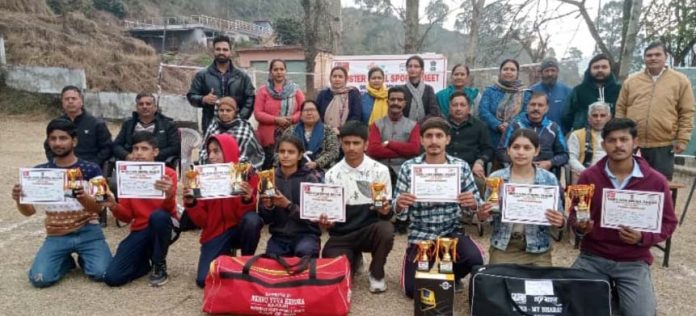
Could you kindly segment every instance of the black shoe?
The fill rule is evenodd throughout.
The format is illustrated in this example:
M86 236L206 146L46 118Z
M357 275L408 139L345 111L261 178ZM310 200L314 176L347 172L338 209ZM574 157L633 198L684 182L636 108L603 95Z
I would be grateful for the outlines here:
M408 221L395 220L394 227L396 234L400 235L404 235L407 234L408 230Z
M107 213L106 208L102 208L101 212L99 214L99 223L101 227L106 227L107 225Z
M166 265L166 261L161 262L153 264L153 269L149 277L150 286L154 287L158 287L163 285L167 283L168 277Z
M460 293L464 291L464 285L461 279L459 280L455 280L455 293Z

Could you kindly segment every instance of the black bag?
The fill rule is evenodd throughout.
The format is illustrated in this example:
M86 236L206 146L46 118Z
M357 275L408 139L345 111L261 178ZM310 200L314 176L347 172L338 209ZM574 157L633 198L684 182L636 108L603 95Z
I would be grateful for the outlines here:
M472 315L495 315L499 316L510 315L532 315L536 316L567 315L590 315L594 316L605 315L611 315L611 288L609 279L603 275L575 269L552 267L538 267L510 264L497 264L474 267L470 280L469 301Z

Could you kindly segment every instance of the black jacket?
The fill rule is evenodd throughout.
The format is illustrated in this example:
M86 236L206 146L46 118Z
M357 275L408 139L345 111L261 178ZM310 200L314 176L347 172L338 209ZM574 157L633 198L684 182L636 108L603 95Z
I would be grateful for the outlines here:
M75 149L76 156L82 159L95 163L101 167L105 161L111 158L112 148L112 141L110 132L103 120L95 117L83 110L82 114L76 117L73 122L77 128L77 135L78 143ZM48 139L44 143L45 154L49 162L52 160L53 156L48 145ZM64 113L61 118L68 120L71 119Z
M492 160L494 153L494 149L490 142L490 137L488 131L488 127L479 119L471 115L468 120L457 126L450 118L449 122L451 126L451 140L449 144L446 148L448 154L466 161L471 168L477 159L481 159L484 164Z
M155 127L154 134L156 137L159 150L159 154L156 158L156 161L165 162L168 158L173 157L180 158L180 139L177 128L172 119L157 112L155 118ZM132 139L138 119L138 112L133 112L132 117L123 122L119 133L113 142L112 148L114 157L118 160L125 160L126 156L132 152Z
M218 98L228 96L234 98L238 106L238 115L243 119L248 120L253 113L253 109L255 94L255 88L249 76L231 64L229 71L225 74L221 74L217 69L215 62L207 68L200 70L195 76L191 84L190 90L187 94L187 99L192 106L202 108L202 130L206 131L215 114L214 107L203 104L203 97L210 93L212 88L214 93ZM222 84L225 80L225 85Z

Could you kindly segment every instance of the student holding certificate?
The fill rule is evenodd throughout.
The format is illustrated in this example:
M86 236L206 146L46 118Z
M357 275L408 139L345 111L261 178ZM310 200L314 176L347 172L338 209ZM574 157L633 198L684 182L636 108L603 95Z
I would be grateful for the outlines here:
M107 206L115 217L122 222L131 223L131 232L119 245L113 260L105 273L105 283L110 286L120 286L139 278L151 271L149 278L150 285L154 287L161 286L167 283L168 277L166 263L167 252L171 242L174 222L178 223L178 216L176 208L177 175L174 169L165 166L165 175L154 183L155 190L164 192L165 199L137 198L120 198L116 204L113 194L108 194ZM153 162L159 154L157 139L155 135L146 131L141 131L133 134L132 142L132 161L139 162Z
M622 118L609 121L602 131L602 145L608 156L582 172L577 184L594 184L595 191L590 204L590 221L576 221L575 211L571 212L569 222L576 229L576 233L584 236L580 247L581 253L573 265L576 268L606 275L616 286L619 297L619 307L622 315L656 315L656 301L649 270L654 258L649 249L656 244L669 238L676 228L677 220L673 207L668 183L665 177L650 166L647 161L632 154L637 146L637 136L636 123L629 119ZM661 216L660 229L656 232L639 231L624 224L616 228L606 228L601 224L603 217L608 211L628 214L626 221L644 216L646 212L653 212ZM658 194L663 196L662 209L655 207L638 210L628 208L607 210L604 204L605 198L610 199L607 189L616 195L625 191L631 200L645 196ZM644 206L648 200L641 200L636 206Z
M278 140L276 154L278 158L278 164L275 170L275 185L276 191L274 196L260 195L259 213L265 224L269 225L270 238L267 244L266 253L284 256L306 257L304 256L319 257L321 229L317 224L305 219L300 218L300 183L322 183L322 175L318 170L300 166L304 152L304 147L301 140L291 135L285 135Z
M201 249L197 271L196 283L200 288L204 287L210 264L214 259L221 255L228 255L233 247L241 250L242 255L254 255L260 238L263 221L256 212L256 189L258 182L258 175L254 172L250 172L250 178L240 184L244 195L225 198L199 200L193 197L192 188L186 187L183 191L183 200L186 211L195 225L202 228L200 239ZM240 155L239 148L234 138L228 134L218 134L210 136L205 145L208 153L207 162L212 163L238 163Z
M506 263L513 263L540 266L552 266L551 251L551 243L548 225L525 224L517 222L503 222L501 214L491 214L493 204L487 203L478 210L477 214L479 221L492 220L493 230L491 237L491 245L489 249L489 264ZM506 154L510 157L511 165L503 169L497 170L489 176L503 178L504 183L528 185L542 185L555 187L557 205L552 209L541 210L545 212L536 217L539 222L547 221L550 226L561 228L565 222L560 201L559 194L558 181L553 173L534 165L533 160L540 152L539 137L535 131L523 128L512 132Z

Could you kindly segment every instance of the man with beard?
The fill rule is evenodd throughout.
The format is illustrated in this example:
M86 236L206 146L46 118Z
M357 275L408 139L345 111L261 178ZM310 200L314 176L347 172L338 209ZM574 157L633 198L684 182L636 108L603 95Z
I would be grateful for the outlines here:
M508 128L498 147L498 156L503 157L506 163L510 161L506 150L509 144L509 140L514 131L520 128L525 128L535 130L539 137L540 152L534 159L535 165L546 170L556 169L566 164L569 158L566 142L562 131L559 125L549 119L546 114L549 111L547 94L538 92L534 92L527 107L527 114L519 116Z
M403 115L403 110L405 106L405 97L406 93L404 87L396 86L389 89L387 98L388 104L388 112L386 116L378 120L370 126L367 154L372 158L388 166L392 169L392 184L393 186L402 163L406 160L418 155L420 150L419 124L415 121L408 118Z
M615 111L614 106L618 97L621 86L612 72L612 66L608 57L604 54L598 54L592 58L586 71L585 72L583 82L574 88L568 98L568 103L563 114L563 126L570 131L587 127L588 110L590 105L596 102L600 102L607 103L610 107L610 114L613 115Z
M206 131L215 116L215 106L220 98L228 96L234 98L238 106L240 119L248 120L252 114L255 95L255 89L249 76L234 66L231 60L231 42L228 36L218 36L213 39L213 44L215 59L213 63L207 68L199 71L195 76L191 84L190 90L187 94L187 99L192 106L203 109L202 122L202 130Z
M620 315L656 315L656 301L649 270L653 260L650 248L656 244L669 238L676 228L677 220L673 207L669 186L664 176L658 173L643 159L632 154L637 146L636 139L637 134L636 125L632 120L623 118L609 121L604 127L602 134L602 146L608 155L581 174L577 184L595 184L595 193L592 198L589 221L578 222L574 207L570 208L569 226L575 228L577 234L583 236L579 255L572 267L587 271L606 275L615 286L619 299ZM623 225L618 228L604 228L601 224L603 204L606 200L602 193L605 189L610 189L655 192L663 193L663 200L660 233L642 232Z
M541 81L531 86L530 89L535 92L543 92L548 96L549 104L548 103L549 109L547 115L550 120L561 126L564 133L568 131L561 122L562 115L566 106L566 101L571 92L571 88L562 82L558 82L559 64L555 57L546 57L541 64Z
M623 84L616 106L616 118L626 117L636 121L642 157L655 169L664 175L668 180L672 179L674 164L674 154L680 154L686 149L691 137L695 109L694 104L694 97L690 81L685 75L672 69L666 68L667 51L663 43L657 42L649 45L644 52L644 58L646 69L629 77Z
M84 190L89 180L102 176L100 166L76 156L74 151L79 141L76 124L68 120L59 118L51 121L46 128L47 140L52 159L48 162L34 168L72 169L79 168L84 180L80 180L82 187L74 190L75 197L66 197L64 202L47 205L20 204L20 198L23 194L21 185L17 184L13 187L12 196L20 213L25 216L31 216L38 212L46 211L46 218L44 222L47 236L36 255L28 274L31 284L38 288L48 287L56 283L65 275L78 266L71 254L77 253L79 265L87 276L94 281L101 282L112 257L97 219L102 208L88 192Z

